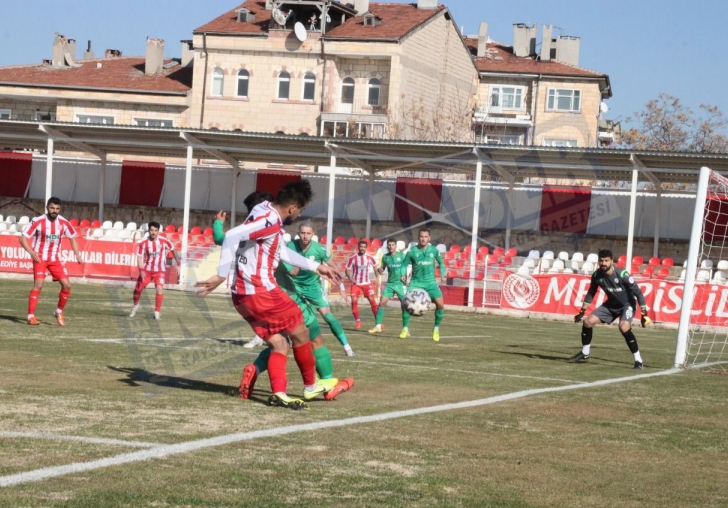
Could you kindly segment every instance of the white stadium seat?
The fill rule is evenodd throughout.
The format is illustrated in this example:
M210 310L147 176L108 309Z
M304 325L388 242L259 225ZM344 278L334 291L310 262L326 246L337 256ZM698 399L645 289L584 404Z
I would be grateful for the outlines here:
M93 230L91 234L91 237L96 238L102 238L104 234L104 232L102 229L98 228L97 228Z
M447 246L444 244L438 244L436 247L438 251L441 255L445 254L447 251Z
M714 274L713 273L712 281L717 283L724 284L726 283L726 272L725 272L721 270L716 270Z
M529 275L530 273L529 266L528 268L525 264L518 268L517 273L519 275Z
M543 259L553 260L555 258L554 253L553 251L545 251L543 254Z
M291 241L291 235L289 233L285 233L284 236L284 241L287 243Z
M684 269L682 269L679 277L679 281L683 281L685 280L686 270Z
M702 269L698 271L696 278L697 281L709 281L711 277L711 275L710 270L708 270Z
M598 263L599 259L597 254L595 253L591 253L587 255L586 261L590 262L594 264Z
M728 271L728 260L722 260L718 262L717 269L723 271Z
M0 232L6 232L8 228L7 224L3 222L0 222Z
M13 223L7 225L7 231L11 233L21 232L22 228L18 228L17 224Z
M535 260L531 258L526 258L523 263L522 266L531 269L535 268Z
M540 252L537 250L531 250L530 252L529 250L528 258L535 259L539 259L540 257Z
M582 273L589 275L591 275L594 271L595 270L594 265L591 261L586 261L582 266L582 270L581 268Z
M569 256L568 252L564 251L560 251L557 257L557 258L565 262L569 260Z
M565 274L572 274L576 272L574 270L570 268L565 268L562 273Z
M15 216L8 216L5 220L5 222L9 224L13 224L17 222L17 220Z
M396 244L396 250L401 252L405 250L406 246L405 242L401 240L398 240Z
M17 223L19 225L24 225L29 223L30 222L30 218L27 216L21 216Z
M559 271L563 271L565 268L565 264L563 260L559 259L558 259L553 262L552 269L555 269Z
M702 269L712 269L713 265L713 264L712 260L706 259L702 261L700 267Z
M297 233L294 238L295 240L299 239L299 235ZM290 241L290 240L291 239L287 240ZM290 239L290 234L289 237Z
M137 227L137 223L135 222L130 222L126 225L125 229L132 231L136 231L138 229Z
M408 250L417 245L419 243L415 242L410 242L407 247Z
M552 259L542 258L539 264L539 269L541 273L545 273L547 269L549 269L551 266Z
M572 260L577 262L582 263L584 262L584 258L583 253L579 252L575 252L572 256Z
M0 216L0 222L4 222L4 217L1 213Z
M147 230L148 232L148 223L143 223L140 227L139 229L146 232Z
M319 240L317 235L313 235L312 237L312 241L317 242L318 244L318 240Z
M572 259L569 263L569 269L573 270L574 272L578 272L582 267L583 263L577 261Z
M123 230L124 228L125 227L123 222L121 221L116 221L115 223L114 221L112 228L115 230Z
M112 221L105 221L100 228L105 230L112 229L113 225Z

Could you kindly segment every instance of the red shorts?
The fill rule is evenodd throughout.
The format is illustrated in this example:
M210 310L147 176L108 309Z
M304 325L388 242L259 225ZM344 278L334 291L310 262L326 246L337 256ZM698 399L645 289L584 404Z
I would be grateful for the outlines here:
M256 334L263 340L267 340L274 335L280 333L288 334L303 325L303 314L297 304L279 287L271 291L250 295L232 295L233 304L238 312L251 326Z
M351 296L353 300L358 299L361 294L368 299L375 296L371 283L366 285L360 285L352 284L351 289Z
M60 261L42 261L38 263L33 261L33 267L34 279L45 279L46 275L46 272L50 272L54 282L57 281L69 278L68 272L64 264Z
M165 282L165 272L145 272L145 276L143 279L141 274L139 275L136 286L135 291L139 292L145 288L150 282L154 281L154 286L164 286Z

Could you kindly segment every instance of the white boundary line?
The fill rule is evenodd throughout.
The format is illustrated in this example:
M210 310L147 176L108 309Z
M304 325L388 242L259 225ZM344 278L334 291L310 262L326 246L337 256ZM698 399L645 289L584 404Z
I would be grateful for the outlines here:
M199 450L239 442L303 432L361 424L374 423L388 420L446 411L470 408L527 397L532 395L601 386L680 373L681 369L675 368L658 372L597 381L588 383L538 389L532 389L476 400L373 415L287 426L243 433L238 433L156 447L145 450L121 454L97 460L50 467L0 477L0 487L5 487L108 467L193 452Z
M47 433L19 432L12 432L0 431L0 438L19 438L42 439L68 441L75 441L94 444L103 444L147 448L162 446L162 444L157 443L134 441L128 441L115 439L88 437L83 436L63 435Z

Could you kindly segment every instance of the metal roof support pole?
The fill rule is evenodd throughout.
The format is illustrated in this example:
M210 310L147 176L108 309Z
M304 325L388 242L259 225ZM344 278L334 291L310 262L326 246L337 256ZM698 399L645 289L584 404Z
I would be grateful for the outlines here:
M655 217L655 226L653 246L653 257L659 257L660 224L661 205L662 193L662 189L659 184L656 188L656 194Z
M179 268L179 284L184 286L187 276L188 240L189 222L191 195L191 180L193 153L193 146L188 143L187 152L185 177L184 198L183 225L182 244L180 257L181 259L181 265Z
M98 220L103 223L104 220L104 212L105 190L105 185L107 162L107 158L105 154L100 161L99 183L98 194L99 203L98 210Z
M470 262L469 283L467 305L469 307L474 307L474 301L475 279L477 255L477 243L479 226L481 186L482 174L482 162L479 158L476 164L475 186L475 190L473 206L473 214L471 240L471 246L469 264ZM485 282L483 289L485 292Z
M506 218L506 225L505 242L504 248L506 251L510 248L511 232L513 226L514 216L514 193L515 179L511 178L509 181L509 187L507 193L507 198L508 208Z
M238 180L240 173L236 168L233 168L232 175L232 182L230 216L230 230L236 226L236 216L237 186Z
M333 236L334 207L335 193L336 156L336 155L332 153L330 159L329 169L330 169L328 202L327 215L327 229L326 250L330 255L332 254Z
M47 140L47 154L46 169L45 196L46 204L52 195L53 162L54 146L54 139L49 136Z
M630 214L628 227L626 271L631 272L631 267L633 254L634 232L635 228L636 210L637 191L638 179L638 169L636 164L632 171L632 176L630 200Z
M367 209L366 225L365 236L367 238L371 238L371 219L373 203L373 199L374 175L373 173L369 173Z

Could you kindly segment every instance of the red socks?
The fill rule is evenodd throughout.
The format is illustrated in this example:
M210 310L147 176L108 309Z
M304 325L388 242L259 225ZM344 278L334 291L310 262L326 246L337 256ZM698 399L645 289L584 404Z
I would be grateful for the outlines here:
M304 386L312 386L316 384L315 373L315 358L313 354L313 349L311 341L307 341L306 344L299 346L293 346L293 352L294 358L302 375Z
M40 291L34 289L30 291L28 305L28 315L34 315L38 300L39 299Z
M277 352L272 352L268 360L268 364L267 365L272 393L285 393L287 388L287 381L286 368L287 358L284 354Z
M158 312L161 310L162 303L164 298L164 294L156 294L155 303L155 311ZM138 303L138 297L136 303L134 304Z
M59 294L58 309L62 311L64 308L69 298L71 292L70 289L66 290L62 288Z
M376 300L373 298L369 298L369 300L375 319L376 319L377 314L378 310L378 306Z
M352 303L351 305L353 314L355 318L356 321L360 320L360 318L358 306L358 302L356 299L352 299Z

